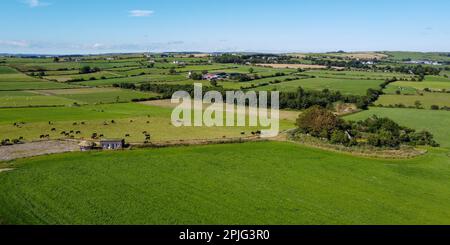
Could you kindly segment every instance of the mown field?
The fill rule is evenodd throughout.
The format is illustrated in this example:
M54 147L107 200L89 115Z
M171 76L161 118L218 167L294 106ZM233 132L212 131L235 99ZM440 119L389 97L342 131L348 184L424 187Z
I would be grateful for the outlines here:
M450 220L450 184L449 157L441 150L433 150L431 154L411 160L377 160L356 157L309 148L290 143L261 142L232 145L222 145L108 152L74 153L39 157L12 162L18 169L0 174L0 219L2 223L25 224L448 224Z

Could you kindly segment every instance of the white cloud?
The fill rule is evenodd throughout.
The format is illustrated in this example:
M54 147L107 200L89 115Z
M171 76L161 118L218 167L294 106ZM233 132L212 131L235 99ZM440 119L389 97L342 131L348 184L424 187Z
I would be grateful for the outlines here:
M28 4L29 7L33 8L37 7L48 6L49 4L50 3L46 3L39 1L41 0L26 0L25 3Z
M128 12L131 17L146 17L150 16L155 12L151 10L132 10Z
M30 45L27 41L21 40L0 40L0 46L10 47L19 48L25 48L30 46Z

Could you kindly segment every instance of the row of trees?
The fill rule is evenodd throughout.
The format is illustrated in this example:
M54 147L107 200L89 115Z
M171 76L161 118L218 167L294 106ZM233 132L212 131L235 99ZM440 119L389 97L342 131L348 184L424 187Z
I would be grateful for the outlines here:
M327 59L323 59L315 57L309 56L307 56L303 59L308 60L313 64L316 65L321 65L331 67L333 66L338 67L356 68L363 69L370 69L370 67L362 62L358 60L354 59L347 61L343 60L339 60L333 59L334 60Z
M264 63L293 63L292 59L293 57L285 55L267 54L251 54L245 55L227 54L223 54L218 56L213 57L213 61L217 63L227 63L242 64L249 63L253 64Z
M382 93L382 88L394 80L388 80L380 86L380 89L368 89L367 95L363 96L357 95L344 95L337 91L332 91L328 89L325 89L321 91L305 90L300 86L295 92L280 92L279 101L279 105L281 109L306 109L312 106L317 105L327 108L332 108L335 102L352 103L361 109L367 109L370 104L377 100ZM113 87L145 91L149 91L161 94L162 98L170 98L174 92L181 90L186 91L193 94L194 85L165 84L153 84L149 83L145 84L137 85L130 83L122 83L118 84L113 84ZM223 87L217 85L217 81L211 81L211 87L204 87L202 91L206 92L212 90L221 92L224 97L226 96Z
M313 106L303 112L297 119L296 124L298 128L298 132L325 139L334 144L341 144L347 146L364 145L366 144L377 147L397 148L403 144L416 146L417 145L439 146L430 132L426 131L417 132L413 129L405 127L399 125L389 118L380 118L375 115L365 120L355 122L351 121L348 122L338 117L328 110L319 106Z

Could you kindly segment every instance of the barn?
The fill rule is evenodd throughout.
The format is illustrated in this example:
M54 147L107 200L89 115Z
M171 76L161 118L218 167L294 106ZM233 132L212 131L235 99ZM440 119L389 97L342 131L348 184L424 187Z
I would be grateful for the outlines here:
M100 141L100 145L103 150L112 150L123 149L125 144L125 143L124 139L103 139Z

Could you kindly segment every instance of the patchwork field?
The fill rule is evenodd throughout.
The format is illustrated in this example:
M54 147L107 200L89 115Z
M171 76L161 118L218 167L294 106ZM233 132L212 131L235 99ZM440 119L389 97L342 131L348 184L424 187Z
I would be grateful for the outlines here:
M231 145L221 145L109 152L73 153L39 157L11 162L16 170L0 173L0 211L1 223L26 224L448 224L450 220L450 211L447 207L450 201L449 158L440 151L412 160L376 160L356 157L309 148L290 143L262 142Z
M0 141L14 143L6 152L23 150L22 146L34 145L37 152L41 142L28 143L41 140L56 145L59 139L76 139L69 143L71 151L77 148L80 139L122 138L129 143L142 143L150 138L153 143L175 142L186 143L209 139L226 139L250 136L264 127L176 127L171 124L172 105L168 99L131 103L133 99L155 99L159 94L136 90L113 88L112 84L125 83L141 84L146 83L184 85L199 82L206 86L213 86L212 81L188 79L188 72L203 73L228 73L229 77L216 83L227 90L267 90L296 91L300 86L307 90L330 89L348 95L366 95L369 88L379 89L380 84L393 77L404 80L390 84L375 104L389 105L401 103L411 107L419 100L425 109L372 108L343 118L347 120L360 120L375 115L392 119L401 125L432 132L440 147L420 147L429 152L416 158L400 160L363 158L350 151L345 154L311 148L300 144L274 141L286 139L281 137L264 142L150 149L132 149L114 152L92 151L43 156L0 162L0 224L449 224L450 178L450 112L442 110L429 110L430 105L450 106L450 94L441 91L450 89L450 80L442 73L438 76L426 75L423 82L409 81L417 76L409 73L385 72L374 67L328 69L324 66L311 66L313 60L304 59L305 55L334 62L355 59L381 59L380 66L400 66L395 57L406 54L360 52L349 53L299 54L291 63L306 62L302 64L285 64L286 57L258 55L239 62L218 60L216 55L196 57L184 54L129 54L39 58L3 57L0 62ZM281 110L280 115L280 131L294 128L296 119L301 112ZM267 67L251 65L256 63L274 63ZM87 74L81 74L84 66L91 68ZM424 92L425 88L442 92ZM17 144L19 138L26 144Z
M29 76L19 72L11 68L3 66L0 66L0 91L11 90L37 89L42 89L65 88L73 87L68 84L56 83L47 81Z

